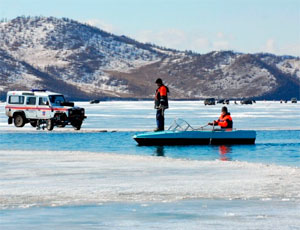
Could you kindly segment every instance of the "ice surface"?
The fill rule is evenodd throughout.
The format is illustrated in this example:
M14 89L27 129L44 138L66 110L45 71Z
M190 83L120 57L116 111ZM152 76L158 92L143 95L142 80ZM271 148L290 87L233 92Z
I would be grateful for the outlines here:
M76 102L75 105L85 108L87 117L83 124L82 129L85 133L87 131L108 130L131 131L146 130L152 130L156 127L155 117L155 113L153 101L104 101L99 104L90 104L87 102ZM240 129L263 130L281 130L300 129L300 122L299 118L300 110L300 103L295 104L287 103L282 104L278 101L259 101L255 104L251 105L235 105L231 100L231 104L227 105L233 119L235 128ZM170 109L166 110L165 115L166 119L165 124L167 128L175 118L183 118L194 127L199 127L204 125L213 120L218 119L223 104L218 104L215 106L204 106L203 101L169 101ZM20 129L7 125L7 118L4 113L4 103L0 103L0 131L30 131L34 132L37 131L28 124L24 127ZM72 129L59 129L55 128L54 131L72 131Z
M232 146L226 156L219 155L220 147L208 146L188 148L165 147L162 152L167 156L175 158L149 156L162 151L155 148L139 148L131 138L134 133L126 132L97 134L102 130L134 131L143 130L152 130L155 126L155 112L152 101L110 101L92 105L87 102L76 102L77 106L85 107L87 116L79 135L71 128L55 128L53 132L38 131L27 124L23 129L8 125L4 110L5 103L0 103L0 228L5 230L96 229L191 229L271 229L300 229L300 193L299 142L299 131L279 131L285 129L300 130L300 104L281 104L277 101L260 101L253 105L234 105L233 103L228 106L234 120L234 126L239 129L270 130L276 131L258 131L256 146ZM166 126L172 122L174 118L184 118L194 127L203 125L210 121L218 118L222 105L204 106L202 101L170 101L170 108L166 112ZM221 161L223 157L233 161ZM64 151L72 149L77 151Z
M106 202L172 202L185 199L246 199L285 199L300 203L300 168L284 166L268 165L258 163L211 161L201 161L180 159L162 158L147 156L126 155L69 151L6 151L0 150L0 163L1 167L0 176L0 209L15 208L27 208L33 206L54 206L95 204Z
M275 200L269 201L229 200L209 200L195 200L166 203L155 203L151 202L143 203L105 203L96 205L80 206L49 207L7 210L0 210L1 220L0 218L1 227L6 230L30 230L34 229L45 230L83 230L107 229L120 230L180 230L187 229L192 230L207 229L218 230L257 229L272 230L276 229L285 230L297 230L300 225L299 211L300 207L290 201L285 201Z

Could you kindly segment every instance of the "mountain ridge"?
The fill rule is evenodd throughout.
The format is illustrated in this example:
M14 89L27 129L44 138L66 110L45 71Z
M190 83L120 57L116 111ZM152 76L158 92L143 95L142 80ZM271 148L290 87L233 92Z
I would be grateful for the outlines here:
M205 54L199 54L188 51L180 51L142 43L123 35L117 36L94 27L66 18L59 19L52 17L19 17L12 20L0 23L0 97L5 97L5 91L17 89L44 88L65 94L71 99L86 100L94 98L130 98L134 99L147 98L152 98L155 90L154 80L160 76L170 89L172 99L197 99L209 97L224 98L286 99L293 97L300 98L300 57L287 56L279 56L264 53L250 54L237 53L232 51L215 51Z

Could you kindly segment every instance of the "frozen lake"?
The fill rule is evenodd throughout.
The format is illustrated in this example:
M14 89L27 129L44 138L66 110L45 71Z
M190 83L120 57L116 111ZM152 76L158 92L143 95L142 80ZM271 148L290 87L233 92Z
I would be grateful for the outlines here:
M63 129L55 128L53 132L38 131L28 125L20 129L8 125L4 112L4 103L0 104L0 229L182 229L300 229L300 104L281 104L277 102L258 102L253 105L229 105L235 128L258 130L256 144L249 146L193 146L139 147L131 138L135 133L155 128L155 112L152 102L102 102L97 105L91 105L85 102L79 102L75 104L84 107L88 117L79 133L69 128ZM222 105L206 106L200 101L170 101L170 108L166 113L166 124L170 124L174 118L183 118L196 128L218 118ZM109 130L104 133L100 130Z
M85 107L87 118L84 122L82 127L83 131L102 130L134 131L141 130L152 130L156 127L154 105L152 101L110 101L92 105L87 102L79 102L75 103L76 106ZM232 116L234 123L234 127L238 129L267 130L286 130L295 129L300 130L300 104L281 104L277 101L259 101L255 104L251 105L240 105L230 104L227 106ZM205 106L203 101L170 101L169 105L170 109L166 110L165 115L166 119L165 123L167 128L175 118L182 118L189 122L194 127L199 127L205 125L209 122L218 118L221 112L222 104L218 104L215 106ZM7 125L7 118L4 113L4 104L0 102L0 130L9 130L16 131L33 130L29 123L23 129L17 129ZM56 129L56 131L65 131L68 129Z

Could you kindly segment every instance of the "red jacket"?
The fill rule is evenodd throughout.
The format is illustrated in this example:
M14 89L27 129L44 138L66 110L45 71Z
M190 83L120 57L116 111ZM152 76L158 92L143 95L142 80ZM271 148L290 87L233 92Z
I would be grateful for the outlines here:
M233 123L232 119L230 115L230 113L228 113L224 115L222 114L216 122L215 120L215 124L220 126L222 128L231 128L233 127Z
M155 108L157 109L161 107L159 106L163 106L165 109L168 108L168 96L169 88L164 85L160 86L156 91L155 96Z

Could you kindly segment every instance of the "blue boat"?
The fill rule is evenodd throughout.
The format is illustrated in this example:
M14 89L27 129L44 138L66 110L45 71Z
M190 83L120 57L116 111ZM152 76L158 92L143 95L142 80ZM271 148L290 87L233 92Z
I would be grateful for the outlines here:
M213 145L221 145L225 144L229 145L238 144L255 144L256 132L252 130L246 130L224 129L216 129L206 130L202 127L198 129L193 128L185 121L181 119L176 119L173 123L168 130L164 131L154 132L150 132L134 135L133 138L139 145L144 145L148 146L153 145Z

